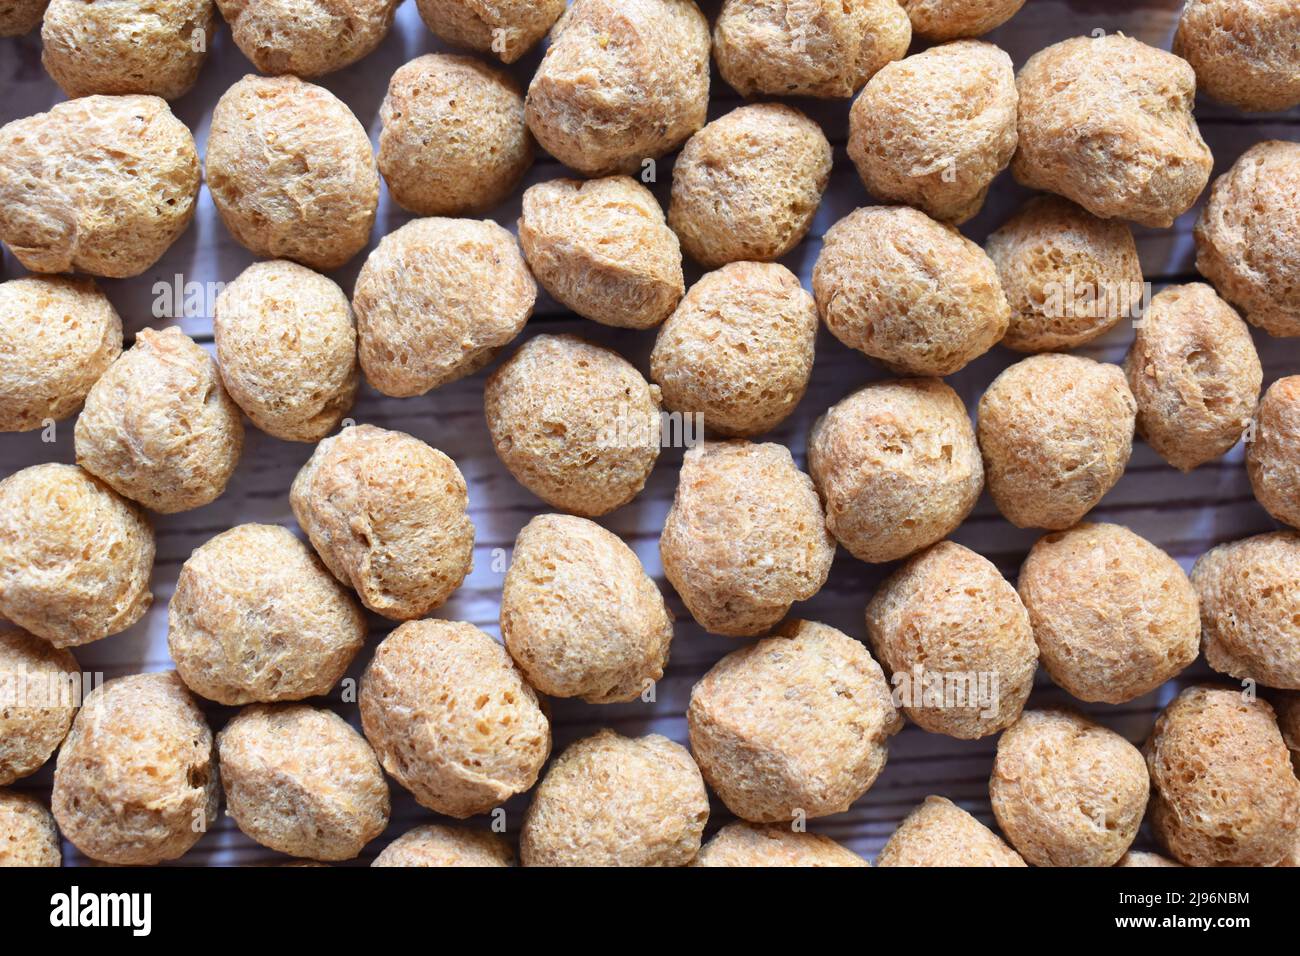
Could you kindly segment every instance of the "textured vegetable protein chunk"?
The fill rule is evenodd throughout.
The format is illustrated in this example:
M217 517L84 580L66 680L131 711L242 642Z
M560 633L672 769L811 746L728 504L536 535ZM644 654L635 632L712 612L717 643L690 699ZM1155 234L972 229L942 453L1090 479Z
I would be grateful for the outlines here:
M361 59L376 49L389 32L399 0L216 0L223 17L230 26L235 45L261 72L274 75L289 74L309 78L339 70Z
M1279 522L1300 528L1300 376L1289 376L1276 380L1264 394L1255 413L1255 433L1246 450L1246 461L1249 478L1257 500Z
M0 869L8 867L61 867L62 855L58 831L50 811L32 796L14 791L0 790Z
M705 846L690 865L694 867L868 867L869 863L833 840L822 835L793 830L787 825L756 825L741 820L725 825Z
M943 797L931 795L905 817L876 858L876 867L1026 867L1024 860L997 835L968 812Z
M372 862L371 867L508 867L514 865L514 853L502 838L491 832L431 824L414 827L392 842Z
M505 63L513 63L535 46L547 33L566 8L566 0L416 0L419 14L430 31L449 44L495 55Z
M937 41L980 36L1000 26L1014 16L1024 4L1026 0L898 0L907 12L916 36Z
M6 786L37 771L49 760L68 733L79 704L82 678L78 663L71 654L19 629L0 627L0 786ZM5 842L0 838L0 853Z
M41 22L49 0L6 0L0 8L0 37L21 36L35 29Z
M1187 60L1195 71L1199 88L1212 98L1248 111L1284 110L1300 104L1300 10L1289 0L1190 0L1184 7L1173 42L1173 52Z

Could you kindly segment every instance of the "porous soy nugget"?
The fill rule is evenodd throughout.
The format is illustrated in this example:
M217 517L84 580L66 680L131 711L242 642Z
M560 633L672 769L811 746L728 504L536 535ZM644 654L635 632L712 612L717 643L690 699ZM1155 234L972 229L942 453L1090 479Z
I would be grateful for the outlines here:
M90 94L150 94L173 100L191 90L205 61L216 26L214 0L51 0L41 25L42 62L46 70L70 98Z
M1152 786L1151 828L1173 857L1189 866L1272 866L1292 853L1300 826L1300 788L1271 707L1261 699L1247 698L1240 689L1195 686L1186 688L1159 716L1144 749Z
M826 581L836 548L811 479L797 468L789 451L779 444L735 440L701 444L686 452L672 506L666 518L659 545L664 572L697 622L710 633L740 637L760 634L782 620L794 602L811 599Z
M77 710L81 681L79 664L71 654L19 629L0 627L0 786L5 786L36 771L46 763L66 736ZM5 842L0 837L0 851Z
M216 0L223 17L230 26L235 43L261 72L274 75L289 74L310 78L341 69L368 55L382 42L390 29L399 0Z
M914 34L925 39L938 41L983 35L1011 19L1022 7L1026 0L897 0L908 13Z
M1121 525L1083 523L1063 532L1045 535L1032 547L1019 575L1019 592L1028 612L1043 664L1055 682L1079 700L1125 703L1157 688L1193 662L1198 654L1200 627L1198 597L1190 581L1175 560L1154 545Z
M434 620L403 623L381 643L362 677L359 702L363 727L385 770L422 805L443 814L461 819L491 810L515 794L531 789L551 750L550 724L534 693L501 645L471 624Z
M628 176L613 176L592 180L559 179L534 185L524 192L522 214L518 222L519 241L532 273L551 296L580 315L604 325L642 329L657 326L674 310L684 291L681 248L676 234L667 226L663 212L653 194L643 185Z
M137 276L153 265L191 223L200 184L199 160L192 135L161 98L141 95L89 96L57 104L48 111L0 126L0 238L24 267L35 272L81 272L117 278Z
M370 384L383 394L395 397L412 397L479 371L521 331L532 312L537 288L512 235L493 221L443 218L416 219L384 237L363 265L354 287L353 306L356 316L360 362Z
M830 178L832 150L819 125L797 110L783 104L757 104L739 108L713 121L690 137L675 161L668 221L688 254L706 268L740 260L772 261L784 255L804 240Z
M219 368L226 391L258 428L282 440L316 442L332 432L351 408L359 382L354 321L348 299L336 282L286 259L250 265L219 294L214 307L213 324Z
M222 782L227 799L227 811L243 832L263 846L299 857L320 860L351 860L387 826L390 808L389 790L373 750L356 730L334 712L302 704L253 705L240 711L218 735Z
M708 98L710 40L707 20L692 0L577 0L555 24L548 49L528 88L527 123L543 148L566 165L588 176L640 170L643 163L668 153L705 124Z
M417 0L418 12L429 30L447 43L495 55L505 63L513 63L537 44L566 9L566 0L445 0Z
M851 107L848 152L869 192L882 200L907 203L944 222L962 223L974 216L983 205L991 182L1010 162L1017 144L1017 94L1011 58L997 46L979 41L962 40L935 47L885 66L870 80Z
M707 428L722 435L752 436L770 430L788 417L805 394L812 371L818 318L815 301L791 271L776 263L734 262L700 278L660 330L650 360L652 380L660 387L665 406L676 412L701 415Z
M1184 7L1173 42L1173 52L1187 60L1195 71L1199 88L1215 99L1248 111L1283 110L1300 104L1300 9L1290 0L1190 0Z
M876 859L876 867L1026 867L1025 861L998 836L969 813L946 798L930 795L907 815L881 850Z
M520 484L549 504L580 516L597 517L628 503L641 491L658 457L660 446L660 388L645 381L638 370L615 352L572 335L545 335L530 338L486 382L484 397L487 422L498 457Z
M1294 200L1300 188L1300 143L1274 140L1258 143L1241 156L1228 172L1216 180L1195 227L1198 270L1211 281L1222 296L1240 309L1250 323L1275 336L1300 336L1300 207Z
M1167 227L1191 207L1208 182L1213 160L1192 116L1196 75L1183 59L1121 34L1078 38L1057 43L1034 55L1019 72L1019 146L1011 168L1020 184L1064 195L1099 217L1128 219L1148 226Z
M378 165L394 199L404 208L421 215L453 215L490 208L505 199L513 190L533 161L532 141L525 121L523 95L510 75L466 56L427 54L405 64L392 75L380 113L382 128L379 139Z
M858 209L828 229L813 271L813 290L821 316L830 331L844 344L874 358L898 374L943 376L956 372L997 343L1006 332L1011 314L994 264L976 244L919 211L906 207L875 206Z
M1141 752L1118 734L1065 710L1028 711L1000 737L989 788L993 811L1008 840L1031 866L1112 866L1130 847L1142 822L1148 799L1149 779Z
M33 30L40 24L49 0L1 0L0 5L0 37L21 36Z
M1300 533L1289 531L1262 534L1218 546L1200 557L1193 568L1191 579L1200 599L1202 643L1208 665L1215 670L1241 680L1251 679L1270 687L1300 690Z
M1010 322L1001 344L1016 351L1031 352L1073 349L1102 335L1126 317L1135 317L1144 291L1142 270L1130 225L1120 220L1102 220L1062 197L1045 195L1032 198L985 241L985 251L994 263L1010 308Z
M554 761L538 788L527 811L519 840L523 866L685 866L697 855L709 813L707 794L700 772L685 748L657 734L629 739L607 729L573 743Z
M122 322L110 302L90 278L33 276L0 282L0 431L25 431L44 427L46 422L65 419L80 407L91 387L119 355L122 348Z
M61 867L62 855L58 832L53 817L48 809L33 797L16 791L0 790L0 868L13 867Z
M222 94L213 112L205 162L206 182L220 217L236 240L261 258L287 258L321 271L343 265L367 244L378 206L379 179L367 133L347 106L327 90L291 76L263 77L248 75Z
M1175 867L1181 867L1182 864L1155 853L1150 852L1129 850L1122 857L1114 866L1128 868Z
M823 835L791 830L790 826L781 824L759 825L737 820L725 826L703 847L690 865L696 867L869 867L868 861Z
M195 693L227 705L292 700L327 694L343 674L364 643L367 630L366 620L354 597L336 581L307 546L284 527L246 523L216 536L197 548L183 564L168 609L168 647L182 678Z
M726 0L717 20L714 35L714 53L722 78L742 95L802 95L829 98L849 98L886 63L905 56L913 32L906 13L896 0L865 0L848 4L835 0Z
M532 519L518 535L501 594L500 627L507 649L532 686L551 697L580 697L591 704L634 700L662 676L673 634L672 618L654 581L647 576L635 553L614 534L587 519L565 515L541 515Z
M838 542L860 560L877 563L903 558L940 540L957 528L973 508L984 485L984 471L970 418L958 394L938 379L906 379L873 382L835 404L814 424L808 443L809 470L825 505L827 526Z
M296 518L326 566L342 582L354 588L367 608L394 620L418 618L441 606L462 582L472 567L474 528L468 516L468 495L465 481L453 460L408 434L360 424L322 441L294 480L289 501Z
M430 824L415 827L393 841L372 862L371 867L509 867L514 865L514 853L504 839L492 832Z
M904 678L919 689L901 703L906 714L925 730L968 740L993 734L1017 720L1032 688L1038 655L1028 614L1015 590L990 561L963 546L946 540L926 550L891 575L881 586L866 610L866 623L873 650L896 682ZM945 688L945 698L934 706L924 692L931 685ZM961 688L961 699L948 698L947 687ZM988 697L980 694L979 680L987 681Z
M1251 420L1262 381L1262 367L1248 328L1239 315L1204 282L1168 287L1154 297L1137 331L1124 365L1128 383L1138 405L1136 432L1171 465L1185 472L1226 453L1238 442Z
M124 495L159 513L176 513L208 504L222 494L239 461L243 443L243 425L239 410L224 389L214 359L174 325L160 332L146 328L137 335L135 345L119 357L91 388L75 428L77 463Z
M1002 514L1016 526L1062 530L1080 521L1120 479L1130 458L1137 406L1120 367L1075 356L1051 353L1029 357L1010 366L993 381L979 402L977 431L990 493Z
M51 806L61 831L85 856L114 865L150 865L176 859L191 848L215 820L221 793L213 735L195 703L175 672L136 675L114 679L93 690L86 698L58 755Z
M1246 464L1252 488L1259 503L1278 521L1300 529L1300 376L1289 376L1277 380L1266 391L1255 412L1255 433L1246 447Z
M886 764L888 738L900 730L904 721L892 702L888 681L864 645L828 625L805 621L789 621L775 635L726 655L692 689L687 715L691 749L707 782L734 814L752 822L765 823L817 817L843 812L870 788Z
M49 463L22 469L0 482L0 615L59 648L86 644L127 629L142 617L153 599L148 586L154 558L153 529L139 508L77 466Z

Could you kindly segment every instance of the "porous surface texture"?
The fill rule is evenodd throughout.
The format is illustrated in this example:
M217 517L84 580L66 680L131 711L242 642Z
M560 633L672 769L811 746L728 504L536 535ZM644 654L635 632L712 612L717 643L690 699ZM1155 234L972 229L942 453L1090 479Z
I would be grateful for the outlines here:
M1074 713L1060 710L1027 711L999 740L990 786L990 798L999 826L1022 857L1032 866L1112 866L1123 856L1135 838L1146 810L1150 785L1142 753L1121 736Z
M348 66L372 52L383 40L390 29L399 0L216 0L222 15L230 26L233 38L240 50L261 72L272 75L289 74L305 78L316 77Z
M1011 314L994 265L980 247L948 227L909 207L874 206L858 209L830 227L813 269L812 285L819 312L828 329L846 346L859 350L899 374L943 376L956 372L997 344L1007 330Z
M471 57L428 53L400 67L392 76L380 113L382 128L379 139L378 166L394 199L403 207L420 215L455 215L490 208L509 196L533 161L532 141L525 120L522 92L510 76Z
M779 444L735 440L700 444L686 452L673 502L664 524L659 545L664 572L696 621L708 632L730 636L755 636L778 624L794 602L810 599L827 580L835 548L811 479L797 468L789 451Z
M291 76L263 77L246 75L220 97L213 111L205 159L205 178L218 213L235 240L261 258L287 258L318 270L333 270L349 260L367 244L378 206L379 178L367 133L351 110L329 91Z
M386 846L372 862L371 867L508 867L514 865L514 853L507 842L495 834L487 831L430 824L414 827Z
M0 481L0 615L57 647L81 646L127 629L143 616L152 601L149 583L155 552L153 529L140 509L78 466L50 463L25 468Z
M1196 201L1208 182L1213 160L1192 114L1197 77L1182 58L1119 33L1096 37L1077 37L1053 45L1032 56L1018 74L1019 106L1019 148L1011 166L1021 185L1062 194L1101 218L1123 218L1154 227L1168 227Z
M1149 693L1193 663L1199 650L1200 620L1197 593L1175 559L1122 525L1082 523L1066 531L1045 535L1032 548L1019 575L1019 592L1028 612L1044 666L1055 682L1079 700L1120 704Z
M502 463L522 485L551 506L589 518L605 514L631 501L642 489L660 453L660 390L616 352L573 335L543 334L529 339L488 378L484 392L485 412L493 446Z
M1151 825L1158 839L1177 860L1188 866L1272 866L1293 855L1300 826L1300 787L1271 706L1260 699L1248 699L1239 688L1195 686L1184 689L1158 718L1144 749L1152 785Z
M59 753L53 784L52 809L62 835L87 856L104 863L121 866L157 864L182 857L216 820L220 791L216 751L212 733L192 697L174 671L134 675L110 680L88 694Z
M286 259L252 264L220 293L214 307L213 323L220 373L227 392L257 427L285 441L317 442L335 429L352 406L359 382L355 327L348 298L334 281Z
M688 255L706 267L713 268L735 260L774 261L792 250L807 234L828 183L832 166L832 149L819 125L796 109L782 104L745 105L710 123L690 137L674 164L668 221Z
M0 787L33 773L46 763L67 735L77 710L81 680L80 667L71 654L19 629L0 627ZM0 854L5 843L0 837Z
M710 42L708 22L692 0L576 0L553 27L547 52L532 79L527 94L527 123L541 146L562 163L587 176L641 170L643 163L671 151L704 125L708 103Z
M957 392L938 379L907 379L873 382L832 406L814 425L808 444L808 466L825 506L827 526L841 545L861 560L878 563L900 559L942 539L959 526L977 502L984 483L984 471L970 418Z
M1003 24L1016 14L1024 4L1026 0L897 0L907 12L916 36L937 41L980 36Z
M872 647L897 689L905 681L912 693L900 702L909 719L925 730L962 739L974 739L1000 731L1018 718L1033 686L1038 654L1028 614L1015 590L990 561L960 544L944 541L922 552L885 580L867 607L866 624ZM942 688L942 696L926 693Z
M239 408L224 390L218 368L210 355L174 325L163 330L141 329L132 348L123 353L91 388L75 426L77 463L125 496L157 512L169 514L200 507L222 496L242 453L244 430Z
M1276 380L1265 393L1255 413L1255 432L1246 449L1246 464L1252 488L1259 503L1279 522L1300 528L1300 376L1293 375Z
M1195 71L1199 90L1217 100L1247 111L1286 110L1300 103L1300 8L1288 0L1190 0L1184 7L1173 42L1173 52L1187 60Z
M932 795L907 815L877 856L876 866L886 867L1026 867L1024 859L996 834L965 810L943 797Z
M665 408L687 415L700 415L706 428L718 434L750 437L771 430L788 417L806 393L813 367L818 318L815 301L791 271L776 263L734 262L703 276L689 291L660 331L650 358L651 379L660 387Z
M648 692L662 676L673 634L672 618L654 581L645 572L635 553L616 535L585 518L551 514L535 517L519 532L501 593L500 625L504 644L532 687L552 697L580 697L588 703L609 703L633 700Z
M521 862L528 867L579 866L640 866L671 867L688 865L699 851L710 808L701 773L685 748L657 734L631 739L607 729L573 743L554 761L535 793L526 815L520 837Z
M725 825L707 842L690 865L697 867L795 867L816 868L839 867L868 867L870 863L826 836L796 830L784 825L756 825L741 820Z
M414 220L386 235L365 262L357 278L352 301L357 325L360 363L371 386L390 397L413 397L479 371L522 330L533 310L537 290L513 235L493 221L433 217Z
M48 809L32 796L14 791L0 790L0 868L61 867L62 855L59 836L53 817Z
M369 609L394 620L419 618L443 604L471 570L475 529L469 518L467 486L454 461L409 434L359 424L321 442L296 477L289 493L292 510L323 562L340 581L352 587Z
M1234 447L1252 420L1262 383L1262 365L1245 321L1206 283L1167 287L1153 298L1123 365L1137 405L1136 432L1164 459L1184 473L1221 456Z
M168 648L182 678L193 692L227 705L294 700L327 694L342 676L365 640L367 624L357 599L332 576L310 548L284 527L245 523L220 534L196 549L182 566L168 609Z
M363 727L385 770L424 807L460 819L492 810L511 796L531 789L550 752L550 724L535 694L500 643L470 624L428 619L401 625L380 644L362 679L359 702Z
M82 272L114 278L134 277L149 269L187 228L193 216L200 186L199 159L191 133L160 97L139 95L89 96L56 104L49 111L13 121L0 128L0 239L26 269L35 272Z
M977 432L989 490L1000 512L1016 526L1063 530L1080 521L1122 477L1131 453L1136 417L1136 403L1120 366L1076 356L1051 353L1028 357L1006 368L990 385L979 402Z
M939 221L961 223L973 217L982 207L992 180L1009 165L1017 145L1017 93L1011 57L994 45L973 39L943 44L885 66L870 79L850 110L849 154L870 194L882 200L913 205Z
M691 748L705 779L735 816L764 824L841 813L870 788L885 765L889 738L902 728L902 717L895 707L883 671L862 644L830 626L806 621L788 621L776 635L731 653L714 665L692 690L687 716Z
M1228 172L1216 180L1195 228L1197 268L1227 300L1240 309L1250 323L1275 336L1300 336L1300 208L1294 200L1300 188L1300 143L1273 140L1258 143L1241 156Z
M417 0L418 11L426 26L439 38L450 44L492 54L508 64L516 61L540 41L566 9L566 0Z
M45 427L46 422L62 420L78 410L92 386L122 351L123 337L121 320L109 300L90 278L32 276L0 282L0 432L26 431Z
M40 24L49 0L5 0L0 7L0 37L21 36L35 29Z

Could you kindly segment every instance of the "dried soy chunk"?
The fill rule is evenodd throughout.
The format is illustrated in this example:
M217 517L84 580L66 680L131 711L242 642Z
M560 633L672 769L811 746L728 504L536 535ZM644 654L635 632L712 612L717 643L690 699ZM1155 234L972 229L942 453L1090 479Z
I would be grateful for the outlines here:
M79 408L93 385L121 353L123 340L121 320L108 299L90 277L32 276L0 282L0 431L25 431L45 427L46 422L65 419Z
M220 218L236 240L259 257L291 259L317 270L337 269L357 254L368 242L378 206L379 178L367 133L351 110L329 91L291 76L265 77L246 75L220 97L213 111L205 161L205 178Z
M532 141L526 124L522 93L510 75L465 55L427 54L405 64L392 75L380 113L382 128L379 139L378 166L394 199L401 206L420 215L456 215L490 208L509 196L533 161Z
M737 820L725 826L706 843L690 865L694 867L868 867L868 862L826 836L795 830L784 824L759 825Z
M1026 867L1024 859L996 834L965 810L943 797L931 795L904 818L876 857L876 867Z
M150 865L178 859L196 843L216 819L220 791L214 738L200 710L175 672L133 675L108 681L87 696L60 751L54 777L52 808L62 834L89 858L115 865Z
M138 275L153 266L187 228L194 214L200 186L199 158L190 130L172 114L165 99L146 95L96 96L59 103L46 112L13 121L0 128L0 238L24 267L35 272L82 272L121 279Z
M25 793L0 789L0 869L11 867L61 867L62 853L58 831L51 812L35 798Z
M1140 827L1147 804L1150 783L1141 752L1119 734L1062 709L1028 711L1000 737L989 788L992 808L1003 833L1031 866L1112 866L1128 851Z
M1183 59L1121 34L1077 38L1059 42L1035 54L1019 71L1019 147L1011 167L1020 184L1061 194L1102 218L1123 218L1154 227L1168 227L1194 204L1208 182L1213 160L1192 115L1196 83L1192 69Z
M412 828L386 846L372 862L371 867L508 867L514 865L514 853L504 839L492 832L432 824L427 824Z
M49 74L70 98L92 94L152 94L172 101L191 90L204 64L216 27L214 0L154 0L150 2L98 3L85 0L51 0L41 25L42 63Z
M40 25L49 0L8 0L0 8L0 37L11 37L24 35Z
M81 674L79 666L73 655L19 629L0 627L0 786L6 786L37 771L48 761L67 735L77 711L81 690Z
M223 387L217 366L208 353L173 325L160 332L146 328L137 335L135 345L115 361L90 390L75 428L77 463L123 495L157 512L170 514L203 506L222 496L242 453L244 431L240 412Z
M1173 52L1187 60L1195 71L1199 89L1215 99L1247 111L1286 110L1300 103L1300 9L1290 0L1190 0L1184 7L1173 41Z
M576 0L554 26L547 52L532 79L527 94L527 122L540 145L561 162L587 176L642 170L643 164L673 150L704 124L708 105L710 40L707 21L692 0Z
M305 78L316 77L351 65L376 49L389 32L400 0L227 0L215 0L223 17L230 26L235 45L261 72L274 75L291 74Z
M260 705L246 707L231 719L217 739L228 813L244 833L264 846L299 857L328 861L352 859L387 827L390 808L389 790L374 752L361 735L334 712L302 704Z
M1024 4L1026 0L898 0L907 12L915 35L930 40L938 41L983 35L1011 19Z
M1293 375L1276 380L1266 391L1256 410L1254 435L1246 450L1246 463L1251 484L1258 502L1279 522L1300 528L1300 376Z
M526 53L543 38L566 9L566 0L498 0L486 4L478 0L417 0L418 11L422 20L434 34L447 43L494 55L506 63L513 63Z
M959 395L939 379L902 379L870 383L834 405L813 426L808 445L809 470L825 505L827 526L841 545L860 560L877 563L900 559L937 542L957 528L973 508L984 485L984 471L971 422Z
M797 468L789 451L779 444L735 440L702 444L686 451L673 503L666 518L659 545L664 572L696 621L708 632L730 636L753 636L767 631L785 617L794 602L810 599L825 583L834 554L834 540L826 529L824 515L811 479Z
M474 528L468 516L468 490L464 479L454 461L411 435L360 424L322 441L297 475L290 490L290 506L323 562L340 581L352 587L368 608L393 620L417 619L442 605L465 579L472 567Z
M830 98L849 98L883 66L906 55L913 31L907 14L896 0L866 0L850 3L831 0L726 0L718 17L713 37L714 53L722 79L744 96L763 94L777 96L800 95Z
M1160 714L1144 750L1151 780L1152 796L1151 824L1157 838L1177 861L1189 866L1272 866L1294 855L1300 820L1300 789L1271 705L1262 700L1245 696L1240 688L1188 687Z
M855 101L850 114L849 154L869 192L882 200L907 203L944 222L961 223L973 217L982 207L991 182L1010 163L1017 144L1017 93L1011 57L994 45L973 40L961 40L932 48L885 66L871 78Z
M777 634L727 655L705 674L692 690L687 716L691 747L706 781L735 815L752 822L765 823L807 819L843 812L873 785L885 765L889 738L903 726L882 670L862 644L830 626L806 621L789 621Z
M572 866L685 866L697 856L709 813L708 799L701 773L685 748L657 734L628 739L608 729L571 744L552 764L533 795L520 836L521 861L525 867Z

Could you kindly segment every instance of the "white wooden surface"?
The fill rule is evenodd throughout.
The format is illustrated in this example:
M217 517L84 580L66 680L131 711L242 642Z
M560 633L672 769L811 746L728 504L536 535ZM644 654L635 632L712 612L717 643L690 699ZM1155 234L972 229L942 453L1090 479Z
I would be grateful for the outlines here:
M485 372L416 399L390 400L363 386L354 419L410 432L455 458L469 483L472 516L477 530L474 571L438 616L467 620L496 635L501 572L494 569L494 550L510 548L518 529L545 506L520 487L496 460L481 410ZM243 459L224 497L211 505L185 514L158 517L153 608L135 628L78 651L84 669L112 676L167 668L166 608L180 565L195 547L222 530L247 521L280 523L297 530L287 500L288 487L312 447L274 440L250 426ZM1124 523L1170 552L1186 567L1215 543L1270 529L1275 525L1253 499L1238 449L1184 477L1139 442L1124 478L1093 513L1095 519ZM874 787L846 813L811 824L867 856L874 855L902 817L928 793L946 794L991 824L987 791L994 741L954 741L909 726L892 741L888 766ZM684 709L692 684L737 641L704 635L664 583L678 621L670 663L655 703L597 706L563 700L552 701L556 749L605 725L629 735L657 731L685 743ZM1097 30L1120 31L1167 49L1182 0L1029 0L1016 18L986 38L1007 49L1018 67L1033 53L1052 42ZM225 232L204 189L196 221L156 266L137 279L101 283L122 315L128 332L174 323L154 315L157 281L227 282L254 259ZM405 2L391 34L372 56L321 81L351 107L374 138L379 132L378 109L391 73L421 53L444 49L424 28L412 2ZM855 207L871 203L844 152L849 101L794 101L822 123L835 148L835 173L809 239L783 261L807 283L825 229ZM789 445L802 467L808 424L831 403L884 372L822 333L811 389L794 416L768 438ZM642 496L602 521L626 540L662 584L656 540L676 483L681 451L665 450ZM840 551L825 589L793 613L829 623L862 640L864 606L889 567L869 567ZM63 97L39 66L39 35L0 40L0 123L43 110ZM1220 174L1251 144L1265 138L1300 139L1300 111L1249 117L1203 100L1196 113ZM190 127L203 154L213 103L230 84L253 69L221 27L197 88L172 107ZM986 496L953 538L987 556L1012 580L1036 534L1016 529L999 516ZM1191 231L1195 210L1169 230L1135 229L1146 278L1159 286L1196 279ZM574 331L616 348L645 371L653 333L610 330L568 315L543 296L524 336L543 331ZM41 461L74 461L72 419L60 424L54 444L43 443L38 432L0 435L0 476ZM180 864L240 864L281 859L246 839L225 816ZM1158 708L1176 693L1177 683L1126 705L1082 708L1137 743L1145 738ZM962 230L980 242L1028 195L1005 173L995 183L984 211ZM950 379L970 408L1013 354L999 347ZM1300 370L1297 342L1256 334L1266 382ZM394 784L392 826L357 862L364 864L388 841L415 824L435 819ZM1080 352L1107 361L1121 361L1133 331L1125 324ZM383 193L372 243L410 218ZM207 308L175 320L193 337L212 347ZM1071 703L1041 672L1031 705ZM711 119L740 103L715 74ZM541 155L524 185L565 174L559 164ZM350 672L356 677L390 624L373 617L371 643ZM490 216L513 229L522 189ZM52 766L16 785L47 797ZM516 834L527 796L506 804L509 832ZM364 254L333 275L349 293ZM540 57L536 51L512 68L525 85ZM664 162L656 190L666 202L671 164ZM23 273L7 250L2 261L4 279ZM710 832L731 818L715 799ZM207 713L218 729L232 711L211 705ZM355 705L327 701L356 724ZM72 847L65 846L65 863L86 863ZM1209 673L1199 661L1182 680ZM705 2L704 10L712 19L718 4ZM688 283L700 273L688 264Z

